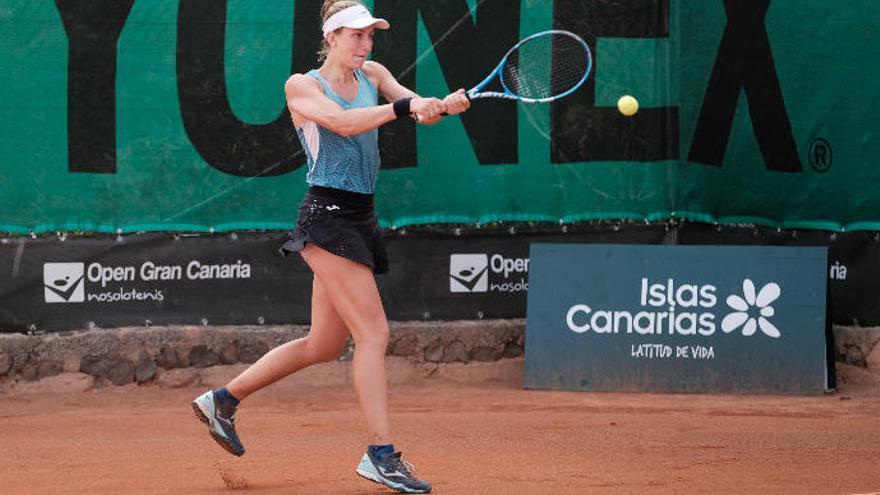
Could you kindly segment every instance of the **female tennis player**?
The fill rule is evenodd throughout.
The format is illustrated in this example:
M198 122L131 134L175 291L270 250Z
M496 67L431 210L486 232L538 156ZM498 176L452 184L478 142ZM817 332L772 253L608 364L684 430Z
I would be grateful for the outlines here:
M413 114L422 125L438 122L444 114L459 114L470 107L462 89L442 99L423 98L399 84L387 69L377 62L367 61L375 29L389 29L389 22L372 16L365 6L354 0L325 0L322 10L324 42L318 58L324 62L319 69L291 76L285 86L287 102L297 134L307 157L309 190L300 208L295 227L281 247L282 254L299 253L314 273L310 332L307 336L274 348L226 386L205 393L192 402L198 418L208 425L211 436L230 453L241 456L245 450L235 431L234 420L237 405L250 394L309 365L334 360L342 350L350 333L354 341L353 378L355 390L370 433L369 444L356 470L359 475L403 493L429 493L432 485L418 479L393 445L388 415L385 357L390 332L373 273L388 272L388 264L373 205L373 194L380 163L378 148L378 126ZM379 93L391 104L378 105Z

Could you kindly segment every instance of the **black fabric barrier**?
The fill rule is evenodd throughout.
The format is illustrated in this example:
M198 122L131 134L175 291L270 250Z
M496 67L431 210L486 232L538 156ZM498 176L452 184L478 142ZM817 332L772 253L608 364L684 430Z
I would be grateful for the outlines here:
M283 258L276 252L283 236L280 232L189 236L157 233L116 237L0 238L0 332L42 332L84 328L176 324L255 324L308 323L312 275L299 257ZM828 245L831 300L835 324L880 325L880 238L871 233L835 234L819 231L784 231L691 224L652 225L603 223L579 226L510 227L393 231L386 234L392 271L377 278L390 320L436 320L526 317L529 243L746 244L773 245Z
M280 236L258 234L178 237L168 234L143 234L116 238L21 239L13 239L0 245L0 266L4 275L0 280L0 326L3 330L32 331L135 325L186 323L249 324L301 321L306 317L309 303L309 280L305 265L284 262L275 252ZM59 294L51 288L60 289L79 291Z

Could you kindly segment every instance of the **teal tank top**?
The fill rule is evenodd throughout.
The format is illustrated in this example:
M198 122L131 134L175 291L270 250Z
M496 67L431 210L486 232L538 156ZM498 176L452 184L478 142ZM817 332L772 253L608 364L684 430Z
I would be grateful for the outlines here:
M296 129L297 135L307 156L308 169L306 179L308 184L367 194L373 194L380 165L378 145L378 128L354 136L344 137L311 121L305 121L301 127ZM330 86L317 70L311 70L307 74L318 81L323 86L325 95L340 105L344 110L375 106L378 102L378 91L361 70L357 69L354 73L358 83L358 93L351 102L333 92Z

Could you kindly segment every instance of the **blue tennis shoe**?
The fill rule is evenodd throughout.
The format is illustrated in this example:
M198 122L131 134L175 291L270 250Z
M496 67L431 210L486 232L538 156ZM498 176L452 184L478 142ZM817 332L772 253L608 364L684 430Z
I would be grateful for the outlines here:
M192 407L198 419L208 426L209 433L218 444L230 453L237 456L241 456L245 453L245 449L238 437L234 426L236 408L220 404L213 391L209 391L192 401Z

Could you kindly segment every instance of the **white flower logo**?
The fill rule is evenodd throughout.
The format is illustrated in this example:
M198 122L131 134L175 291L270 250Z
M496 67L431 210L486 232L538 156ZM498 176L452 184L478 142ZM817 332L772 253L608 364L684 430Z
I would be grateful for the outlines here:
M757 328L770 337L777 338L781 336L779 331L768 319L776 313L771 305L780 295L781 291L779 285L772 282L766 285L756 294L754 283L749 279L744 279L743 284L744 299L736 295L730 295L725 302L735 311L724 318L721 325L723 332L729 333L743 326L742 335L749 336L755 334ZM750 315L749 310L754 307L758 308L760 316L756 319Z

